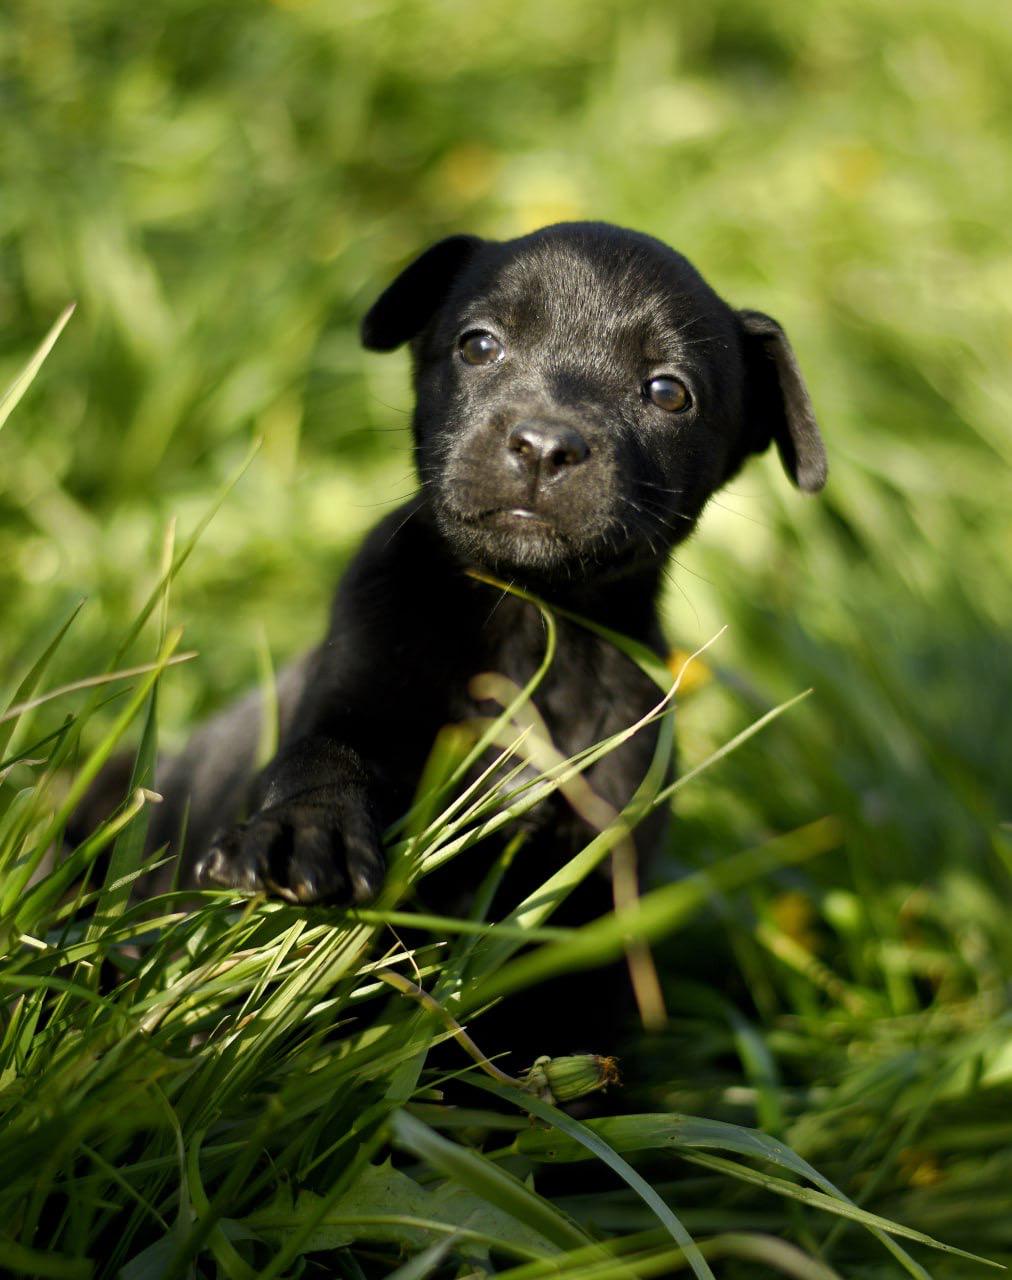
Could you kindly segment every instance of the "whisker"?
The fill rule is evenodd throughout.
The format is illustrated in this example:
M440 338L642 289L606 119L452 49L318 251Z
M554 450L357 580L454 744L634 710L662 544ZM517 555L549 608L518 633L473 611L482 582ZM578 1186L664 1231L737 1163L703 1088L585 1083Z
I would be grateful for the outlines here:
M694 604L685 589L671 570L667 564L662 565L662 573L666 580L674 586L676 590L680 593L694 615L698 627L702 625L700 615Z
M713 496L709 500L711 504L716 506L723 510L736 515L768 531L773 531L773 526L766 522L738 510L726 504L722 503Z
M687 521L691 518L679 512L669 512L665 510L660 510L646 503L641 509L643 514L647 516L659 525L667 529L674 534L683 534L688 531L681 528L675 521Z
M390 498L371 503L349 503L349 507L353 509L366 510L375 509L396 503L403 502L419 495L420 490L416 488L407 493L394 496Z
M690 347L710 344L723 341L721 337L714 335L712 336L702 337L694 339L686 340L679 339L679 345L683 347Z
M413 516L417 514L421 507L416 505L411 507L404 519L397 526L384 544L384 550L388 547L393 540L401 531Z
M368 398L390 411L403 414L407 416L412 412L411 408L395 405L386 402L372 392ZM402 430L407 428L385 428L388 430Z
M697 571L691 569L672 555L670 559L682 572L687 573L712 587L717 586L713 581Z
M679 335L697 324L701 323L705 317L697 315L683 322L675 328L674 332Z
M652 489L665 494L676 495L680 494L681 490L660 485L655 482L643 479L639 479L638 484L641 486Z
M410 427L406 426L387 427L377 426L363 426L342 430L340 434L341 443L355 442L367 438L371 438L376 434L394 433L403 435L410 432Z
M652 506L644 499L642 505L624 495L619 495L621 499L631 506L636 513L652 520L657 524L667 529L674 534L681 534L685 532L673 523L671 517L681 520L691 521L691 517L684 513L678 511L658 510Z
M663 524L667 527L672 528L658 514L638 505L628 498L623 499L632 507L637 516L650 518L659 524ZM673 555L668 558L684 572L690 574L711 586L716 586L710 579L686 566ZM646 538L653 554L657 554L649 535L648 528L641 524L640 529ZM679 590L683 590L677 580L673 579ZM693 607L686 596L687 602Z

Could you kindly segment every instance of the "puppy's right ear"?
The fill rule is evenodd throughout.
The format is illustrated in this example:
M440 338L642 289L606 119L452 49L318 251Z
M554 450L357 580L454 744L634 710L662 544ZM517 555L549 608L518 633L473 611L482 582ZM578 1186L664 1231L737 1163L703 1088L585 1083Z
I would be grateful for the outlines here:
M456 235L439 241L424 252L400 273L374 304L364 318L361 327L361 339L367 350L390 351L416 336L426 325L446 299L455 279L484 242L478 236Z

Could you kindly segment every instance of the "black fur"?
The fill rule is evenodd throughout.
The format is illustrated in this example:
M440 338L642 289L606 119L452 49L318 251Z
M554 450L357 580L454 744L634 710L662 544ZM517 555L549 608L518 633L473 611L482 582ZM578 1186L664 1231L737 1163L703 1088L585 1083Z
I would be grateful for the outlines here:
M437 729L477 713L467 685L476 672L497 671L522 684L544 654L545 632L535 608L468 577L469 566L489 572L662 650L654 603L668 551L690 534L710 496L738 471L748 455L776 442L790 479L809 492L825 483L825 454L792 350L776 321L727 306L684 258L650 237L598 223L561 224L504 244L458 235L431 247L396 279L364 318L363 341L377 351L411 342L417 403L414 419L420 494L372 531L339 586L325 642L282 681L282 749L254 783L257 701L248 699L204 727L182 758L163 767L158 784L167 798L157 811L151 844L174 843L184 811L189 821L181 883L269 891L294 901L365 902L377 892L385 875L379 833L408 806ZM563 622L554 666L535 700L559 749L568 755L629 724L656 701L657 691L636 666L584 628ZM640 782L654 742L646 731L590 769L589 784L616 807L625 803ZM585 833L560 801L537 816L543 838L523 854L533 882L543 879ZM688 406L675 413L653 403L644 385L658 375L676 379L688 389ZM461 338L474 330L493 335L504 354L491 364L470 364L461 356ZM447 907L469 877L457 868L433 905Z

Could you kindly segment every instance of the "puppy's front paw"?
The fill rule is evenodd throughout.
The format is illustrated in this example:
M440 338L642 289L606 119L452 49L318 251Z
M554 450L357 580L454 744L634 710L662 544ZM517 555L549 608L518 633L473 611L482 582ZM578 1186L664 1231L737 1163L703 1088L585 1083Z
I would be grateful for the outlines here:
M193 869L198 887L227 887L245 893L267 892L293 903L363 903L373 898L383 883L384 860L371 820L366 812L343 812L329 805L286 804L259 811L247 821L219 834Z

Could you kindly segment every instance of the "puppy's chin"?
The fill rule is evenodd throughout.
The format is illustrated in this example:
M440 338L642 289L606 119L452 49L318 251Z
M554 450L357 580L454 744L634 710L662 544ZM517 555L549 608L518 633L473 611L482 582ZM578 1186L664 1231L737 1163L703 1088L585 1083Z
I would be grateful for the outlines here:
M608 536L607 530L574 531L562 528L547 515L519 507L472 513L463 513L445 507L438 512L438 523L446 541L460 559L476 568L523 583L577 582L597 575L602 562L602 553L607 545L607 560L613 568L626 557L614 536Z
M580 561L578 548L549 518L521 508L508 508L465 514L444 507L438 514L439 525L447 542L462 560L476 567L497 574L525 573L538 576L553 575Z

